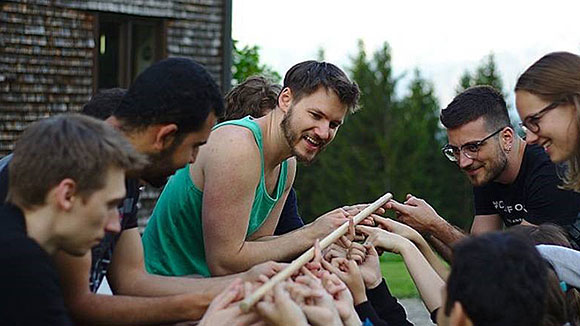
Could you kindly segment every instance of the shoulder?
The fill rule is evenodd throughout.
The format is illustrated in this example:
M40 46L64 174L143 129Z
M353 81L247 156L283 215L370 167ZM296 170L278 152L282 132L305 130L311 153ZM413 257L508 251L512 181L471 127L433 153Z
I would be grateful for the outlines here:
M250 180L259 179L261 172L261 155L251 130L243 127L232 125L226 125L214 130L210 135L207 144L202 147L199 154L198 159L194 164L194 168L203 170L204 188L210 175L214 178L218 176L225 178L231 178L235 175L236 180L246 179Z
M259 155L259 150L254 137L252 131L244 127L233 125L226 125L212 131L208 139L207 145L203 147L204 151L215 154L221 154L227 156L233 156L233 154L251 157L258 153Z
M531 145L527 145L524 154L524 158L522 163L522 167L527 169L531 172L538 169L545 168L549 169L555 172L555 165L550 159L542 147L538 145L533 144Z

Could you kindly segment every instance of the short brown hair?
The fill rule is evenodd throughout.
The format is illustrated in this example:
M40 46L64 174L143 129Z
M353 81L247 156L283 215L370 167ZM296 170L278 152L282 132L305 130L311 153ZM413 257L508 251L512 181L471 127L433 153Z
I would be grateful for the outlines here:
M541 58L529 67L518 79L515 87L515 91L526 91L537 96L543 100L550 102L563 101L572 104L576 109L576 123L580 126L580 56L567 52L554 52L546 55ZM572 189L576 191L580 191L580 148L577 147L571 158L567 162L568 169L563 179L565 189Z
M283 89L288 88L292 91L294 101L299 101L303 97L311 94L317 91L321 86L328 90L335 92L342 104L347 106L351 113L355 112L359 109L358 104L360 93L358 86L355 82L351 82L345 73L338 67L330 63L311 60L299 63L290 68L285 76L283 84Z
M104 122L90 117L75 114L56 116L35 122L25 130L16 144L12 159L9 166L9 186L7 201L23 208L30 208L43 205L49 191L64 179L71 178L76 182L76 193L85 199L95 191L104 188L105 175L111 167L117 167L127 171L140 170L147 162L145 157L137 152L123 135Z
M277 99L282 87L278 84L272 82L263 76L256 75L249 77L243 82L235 87L226 94L225 99L225 113L222 121L240 119L248 115L255 117L260 117L264 115L269 111L275 109L277 103Z

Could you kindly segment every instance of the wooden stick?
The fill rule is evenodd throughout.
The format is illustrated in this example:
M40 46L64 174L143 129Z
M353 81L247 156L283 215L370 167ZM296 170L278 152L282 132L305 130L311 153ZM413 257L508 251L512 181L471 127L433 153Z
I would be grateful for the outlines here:
M263 295L273 288L278 283L286 279L291 276L314 257L314 246L297 258L288 266L273 277L240 303L240 308L245 312L249 311L249 309L263 297ZM389 201L393 197L391 193L387 193L381 197L353 217L354 226L356 225L373 213L379 208ZM327 247L338 240L342 236L348 232L349 222L346 222L320 241L320 246L321 250Z

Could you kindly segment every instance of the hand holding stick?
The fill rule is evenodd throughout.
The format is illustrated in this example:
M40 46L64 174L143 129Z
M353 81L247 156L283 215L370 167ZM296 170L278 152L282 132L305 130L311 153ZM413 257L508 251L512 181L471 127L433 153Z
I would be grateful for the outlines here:
M244 299L240 304L240 308L246 313L256 302L260 300L262 296L274 287L274 285L292 275L313 258L314 254L314 248L311 248L297 258L288 266L273 277L249 296ZM353 224L355 225L359 223L389 201L393 197L391 193L387 193L381 197L353 217ZM339 239L343 235L347 233L350 222L346 222L320 241L320 245L321 249L324 249Z

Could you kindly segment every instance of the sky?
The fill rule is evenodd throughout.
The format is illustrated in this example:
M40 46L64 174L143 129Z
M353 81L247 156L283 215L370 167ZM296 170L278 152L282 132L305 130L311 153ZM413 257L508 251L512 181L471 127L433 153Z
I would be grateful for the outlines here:
M430 1L408 0L308 0L233 0L232 37L244 45L259 45L262 62L272 67L282 75L294 64L309 59L316 59L320 47L325 50L325 60L346 69L350 68L351 59L357 52L357 41L362 38L368 55L381 47L384 42L388 42L391 48L393 69L396 76L406 76L398 89L398 96L404 95L405 87L415 68L419 68L423 76L432 82L440 103L444 108L453 98L460 77L465 70L473 71L486 56L493 52L504 83L504 92L508 93L507 101L513 105L513 90L517 77L531 64L545 54L554 51L566 51L580 53L580 0L523 1L515 0L454 1L450 0Z

